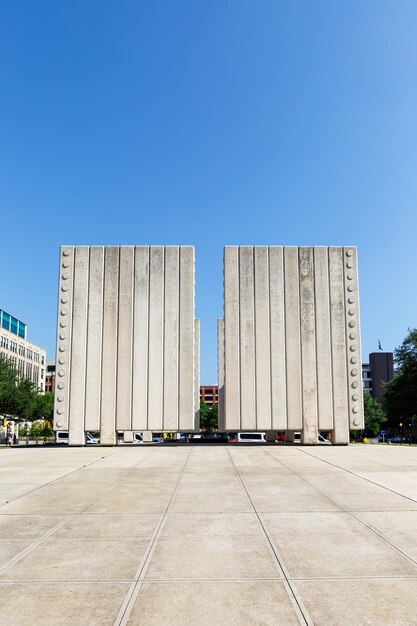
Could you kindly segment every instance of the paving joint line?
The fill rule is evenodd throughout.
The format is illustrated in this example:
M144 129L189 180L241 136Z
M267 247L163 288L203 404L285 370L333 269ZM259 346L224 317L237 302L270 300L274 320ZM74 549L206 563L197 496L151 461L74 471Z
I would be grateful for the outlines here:
M0 508L18 500L19 499L25 497L30 494L34 493L39 490L56 482L68 476L94 464L98 462L115 454L118 451L115 451L103 457L102 457L75 469L65 474L39 486L27 492L9 500L4 503L0 505Z
M0 580L0 588L2 585L25 584L37 584L41 585L48 584L64 585L71 584L83 585L88 584L117 584L130 585L135 582L135 579L129 578L124 579L120 578L109 578L103 579L99 578L73 579L64 578L59 580L55 579L6 579ZM287 583L284 578L280 579L268 577L263 577L239 578L235 577L221 578L206 578L198 577L196 578L172 578L150 579L142 580L140 585L152 585L182 583L188 584L193 583L213 583L217 582L230 583L240 582L244 583L257 581L258 582L271 582L283 584ZM348 575L346 576L326 576L310 577L306 576L290 577L289 581L297 582L304 581L310 581L314 582L323 581L376 580L417 580L417 576L406 575L386 576L358 576Z
M67 514L62 520L21 551L0 567L0 575L17 563L41 544L45 540L47 539L66 524L73 519L84 512L95 503L101 500L105 495L111 491L112 486L109 486L106 490L91 502L72 513ZM103 459L99 459L87 465L73 471L77 471ZM53 483L64 477L60 477L43 486ZM151 453L145 456L142 460L145 460ZM55 514L59 516L63 514ZM115 452L108 456L117 453Z
M291 584L289 576L283 563L278 551L275 546L254 504L250 494L228 448L226 447L227 452L249 500L255 514L262 529L266 539L284 578L282 582L286 583L285 587L286 587L289 598L294 608L299 610L294 610L300 622L300 615L307 626L311 626L313 622L306 608L303 603L301 598Z
M385 537L358 517L352 512L337 503L329 496L323 492L300 474L294 470L292 472L314 489L322 496L343 512L347 514L354 519L380 539L396 552L417 567L417 561L410 556L400 548L390 541ZM289 467L279 460L270 453L265 450L261 450L269 455L285 467ZM310 511L309 513L314 513L314 511ZM327 512L331 514L331 511Z
M181 471L175 483L173 491L166 507L160 518L159 522L149 542L148 547L142 559L130 588L127 592L114 622L114 626L122 626L127 624L132 610L142 585L146 571L150 561L151 554L152 554L170 506L178 487L180 481L193 450L192 446L186 458Z
M309 452L305 450L298 449L297 452L303 453L317 461L325 463L340 470L350 474L362 480L366 481L390 492L394 494L407 499L416 504L417 504L417 500L399 493L396 491L386 486L376 482L366 477L361 476L353 471L338 465L330 461L323 459L318 458ZM273 455L269 453L273 458Z

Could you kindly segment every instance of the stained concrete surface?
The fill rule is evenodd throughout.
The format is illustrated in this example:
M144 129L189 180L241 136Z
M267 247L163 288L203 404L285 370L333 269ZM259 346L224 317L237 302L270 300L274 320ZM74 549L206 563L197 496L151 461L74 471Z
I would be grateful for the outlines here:
M174 625L178 626L310 624L328 625L409 625L417 623L417 448L394 446L304 447L172 446L159 447L0 449L0 561L1 623L5 625Z

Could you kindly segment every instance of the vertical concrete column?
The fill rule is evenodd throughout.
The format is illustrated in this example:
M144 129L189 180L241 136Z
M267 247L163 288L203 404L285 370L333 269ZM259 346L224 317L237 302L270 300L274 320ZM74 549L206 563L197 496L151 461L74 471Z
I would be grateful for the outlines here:
M118 308L119 268L119 248L115 246L107 246L105 251L104 296L103 329L102 372L101 399L101 421L100 428L102 445L115 445L116 441L116 388L117 354Z
M71 342L72 322L73 290L74 255L74 246L62 246L60 250L60 260L57 331L56 356L56 387L54 413L54 430L68 430L69 418L70 367ZM65 350L60 350L61 346ZM61 396L60 400L57 399Z
M224 311L225 315L224 322L225 366L225 389L224 403L228 430L237 430L241 429L240 406L240 337L239 292L239 265L238 246L226 246L224 252Z
M284 288L283 253L283 247L269 247L269 254L270 278L270 322L271 380L272 428L275 430L285 430L287 426L286 357L285 332L285 311Z
M194 248L190 246L182 246L180 249L180 351L179 362L180 366L179 375L179 426L180 430L192 430L195 424L194 389L194 383L195 379L194 374Z
M255 300L256 374L256 427L260 430L272 430L271 409L271 365L270 342L270 296L269 273L269 261L268 248L264 246L255 246L254 251Z
M120 251L119 301L118 320L118 340L117 393L116 416L116 424L117 430L131 430L132 426L131 412L132 394L132 382L133 320L134 280L134 250L133 246L121 246Z
M348 379L349 390L348 395L349 417L350 428L355 429L359 429L364 428L363 395L362 388L362 369L359 309L358 276L356 247L347 247L343 249L345 290L346 334L347 339Z
M317 445L318 426L317 403L316 352L315 313L314 280L313 247L299 247L299 256L300 296L300 312L302 359L302 384L303 418L302 443Z
M101 368L102 364L103 301L104 281L104 246L92 246L90 250L90 262L89 281L87 335L86 393L85 402L85 431L100 431Z
M284 247L285 302L286 340L286 365L288 428L290 430L301 430L303 422L301 384L301 360L300 327L299 286L298 259L298 247Z
M224 384L225 386L225 379L224 370L225 366L224 361L224 319L218 319L217 324L218 355L218 428L221 433L225 430L224 394L225 392Z
M164 354L164 417L163 421L164 425L164 430L177 430L179 425L178 415L179 399L179 392L178 388L179 378L179 316L180 312L179 307L179 250L178 246L171 246L165 248L165 279Z
M330 334L330 311L328 253L327 247L315 247L314 252L315 296L316 326L317 375L318 413L319 429L323 431L329 431L333 430L333 398L332 375L332 364Z
M240 305L240 360L241 382L240 396L241 406L241 428L244 430L256 430L256 384L255 379L256 375L255 364L255 330L254 289L254 261L253 248L249 246L242 246L240 249L240 279L239 283Z
M133 342L133 368L132 411L132 429L141 431L147 429L148 421L148 413L147 409L148 399L148 369L149 313L149 257L150 249L146 246L137 246L135 250L134 291L134 319Z
M194 387L194 396L195 418L195 422L194 429L199 432L200 426L200 320L195 318L194 323L195 329L194 333L195 337L195 344L194 351L195 365L194 370L195 374Z
M349 437L347 369L345 325L345 320L343 266L343 250L339 247L329 247L329 254L330 303L331 323L333 379L334 426L332 442L336 444L345 444L349 442Z
M87 331L88 291L89 275L89 248L85 246L78 246L75 250L73 289L72 341L71 360L71 383L70 395L69 445L85 445L85 440L84 420L85 398L86 361ZM58 394L58 402L61 395ZM62 350L59 345L58 351Z
M148 380L148 429L153 431L160 432L163 427L163 366L164 322L163 318L164 312L164 248L160 246L153 246L150 250L150 274L149 297L149 348L148 357L149 361Z

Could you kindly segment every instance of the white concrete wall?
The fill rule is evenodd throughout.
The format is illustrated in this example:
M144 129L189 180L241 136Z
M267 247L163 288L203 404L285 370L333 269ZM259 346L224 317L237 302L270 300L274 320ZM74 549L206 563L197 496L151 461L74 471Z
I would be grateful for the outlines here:
M224 354L225 350L224 341L224 318L217 320L218 360L218 430L221 432L225 430L225 422L224 389L225 371Z
M301 430L304 444L315 444L318 430L331 430L334 443L348 443L350 429L361 429L363 425L358 287L356 247L243 247L231 246L224 249L224 323L219 324L219 388L224 386L224 426L226 430ZM223 419L222 397L219 396L219 409Z
M84 445L86 431L100 431L102 445L115 445L117 429L130 433L134 430L161 431L194 430L199 412L199 324L194 318L194 249L190 247L138 246L77 247L61 247L57 344L57 388L54 423L55 430L69 430L70 445Z

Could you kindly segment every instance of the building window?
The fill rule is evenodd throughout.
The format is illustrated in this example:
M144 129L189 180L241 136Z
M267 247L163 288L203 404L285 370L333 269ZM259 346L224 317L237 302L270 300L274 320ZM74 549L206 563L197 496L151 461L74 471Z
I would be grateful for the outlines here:
M2 317L2 327L7 330L10 331L10 315L6 313L3 310Z

